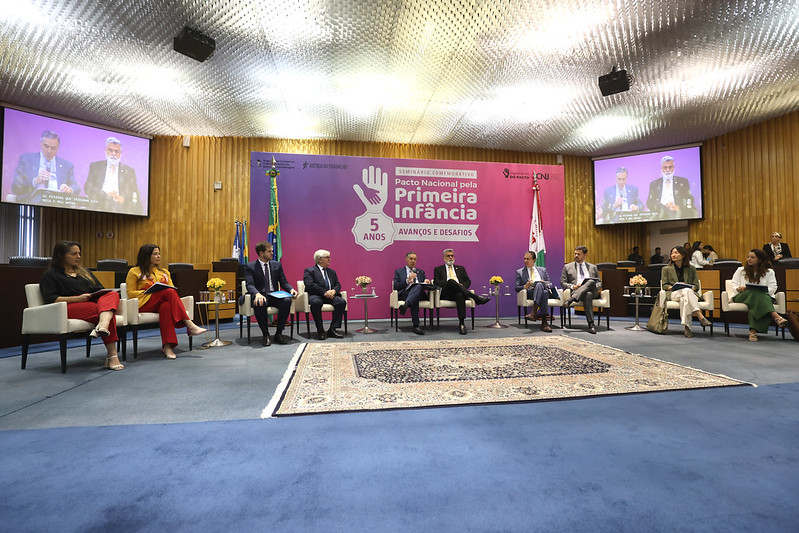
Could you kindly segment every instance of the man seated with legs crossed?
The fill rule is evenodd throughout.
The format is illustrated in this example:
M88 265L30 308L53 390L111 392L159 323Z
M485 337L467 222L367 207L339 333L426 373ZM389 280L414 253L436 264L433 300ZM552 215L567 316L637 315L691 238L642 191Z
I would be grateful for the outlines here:
M468 290L471 283L464 266L454 264L454 253L453 249L449 248L443 251L444 265L434 267L434 284L441 287L440 299L451 300L455 301L456 305L459 323L459 333L466 336L467 332L465 324L465 300L469 298L473 299L478 306L487 303L490 299L473 293Z
M291 298L278 298L270 295L270 293L281 289L291 294L294 299L297 295L297 291L288 283L281 264L277 261L272 260L274 252L272 244L266 241L261 241L256 246L255 250L258 255L258 259L245 265L245 276L247 291L251 296L254 313L259 326L263 334L263 346L271 345L268 329L268 322L267 307L274 307L278 309L277 321L274 339L277 344L284 344L288 342L282 334L283 329L289 315L291 306Z
M426 296L425 284L430 284L430 280L425 278L425 274L423 270L416 268L417 256L415 252L408 252L405 257L407 265L396 270L393 281L393 289L398 291L399 299L405 301L399 308L399 313L403 315L410 308L413 327L413 332L418 335L424 335L424 330L420 327L419 316L419 301Z
M569 299L563 304L567 310L571 305L578 301L583 304L588 325L588 333L596 334L593 315L593 299L600 297L601 283L597 266L589 263L585 260L588 250L586 246L577 246L574 251L574 262L567 263L562 269L561 284L563 289L568 289L572 291Z
M330 262L330 251L319 249L314 254L315 265L305 269L303 278L305 289L309 296L309 303L316 327L318 340L324 340L329 337L340 339L344 336L336 329L340 327L346 307L346 302L341 296L341 287L335 271L329 268ZM323 304L330 304L334 308L329 329L325 332L322 319L322 308Z
M526 319L535 321L539 315L542 321L541 329L546 332L551 332L552 329L547 320L549 313L548 301L551 285L549 276L545 267L535 265L536 254L532 251L529 251L524 254L524 267L516 271L515 282L516 292L526 291L527 299L534 301L532 312L525 316Z

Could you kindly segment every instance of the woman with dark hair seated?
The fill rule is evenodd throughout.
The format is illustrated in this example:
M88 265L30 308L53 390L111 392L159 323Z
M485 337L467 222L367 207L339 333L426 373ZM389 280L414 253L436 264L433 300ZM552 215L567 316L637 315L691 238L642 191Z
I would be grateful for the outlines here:
M788 244L781 242L782 236L781 232L772 232L770 242L763 245L763 250L768 256L771 261L778 261L785 258L791 258L792 256Z
M126 279L129 298L138 298L139 312L158 313L162 344L162 354L168 359L176 359L174 348L178 344L175 328L185 325L189 336L196 336L208 331L198 326L189 318L182 301L174 288L166 288L148 294L144 292L158 282L172 286L173 284L169 271L161 266L161 257L160 248L153 244L146 244L140 247L137 257L137 265L129 270Z
M688 338L692 337L691 329L692 317L696 317L702 326L710 326L710 321L703 316L699 307L698 293L699 289L698 275L696 269L690 264L688 256L689 252L686 248L679 246L671 249L670 255L671 259L670 264L662 268L661 281L661 287L666 293L666 299L679 302L681 322L684 326L684 335ZM683 283L693 286L673 290L673 286L678 283Z
M104 367L113 370L121 370L125 367L119 362L116 345L118 339L115 317L120 298L117 292L105 293L95 300L91 300L91 294L104 288L94 275L80 265L81 247L79 243L72 241L60 241L54 247L50 268L41 276L40 289L45 304L56 302L67 302L67 318L83 320L97 325L89 335L96 337L102 337L107 353Z
M734 274L731 281L735 294L732 298L733 302L746 304L748 308L749 336L749 341L758 341L757 333L767 333L772 317L780 328L787 324L787 319L783 318L775 311L773 303L777 288L776 277L766 252L761 249L751 249L747 257L744 266L738 268ZM760 287L748 287L747 283L762 286Z
M709 252L702 247L702 241L695 241L691 247L689 259L691 265L697 269L701 269L705 266L714 263L708 259Z

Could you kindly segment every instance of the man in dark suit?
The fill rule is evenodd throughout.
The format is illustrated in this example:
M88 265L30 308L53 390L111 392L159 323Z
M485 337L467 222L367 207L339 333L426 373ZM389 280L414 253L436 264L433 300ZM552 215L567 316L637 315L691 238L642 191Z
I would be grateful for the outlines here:
M337 330L340 326L347 302L341 297L341 287L335 271L329 268L330 260L330 251L319 249L314 254L315 265L305 269L303 277L305 289L309 296L309 303L316 327L318 340L324 340L328 337L340 339L344 336ZM329 329L325 332L322 319L321 309L324 304L331 304L334 308Z
M661 161L661 176L650 183L647 205L648 209L655 214L652 220L691 217L695 217L697 213L694 196L690 193L690 185L688 179L681 177L674 176L675 163L672 156L664 156Z
M650 260L650 264L660 264L667 263L668 259L662 255L661 251L661 247L655 247L655 253L651 256Z
M74 178L74 168L72 163L56 155L60 146L60 137L54 132L47 130L42 133L40 140L41 151L37 152L21 154L16 169L12 190L18 202L30 202L39 199L34 193L38 190L58 191L76 196L80 195L80 188Z
M619 212L638 212L643 210L643 204L640 199L638 187L627 185L627 181L628 173L626 167L619 167L616 171L616 185L610 187L605 190L603 198L603 217L606 222L616 220Z
M86 196L99 202L97 208L106 211L142 214L143 208L135 170L131 167L120 163L122 152L120 140L114 137L109 137L106 141L106 160L91 162L84 188Z
M263 342L264 346L272 345L268 330L268 322L267 307L276 307L278 311L276 330L274 339L277 344L284 344L288 342L282 334L283 329L289 315L291 306L291 298L278 298L269 294L273 291L282 290L290 293L293 298L297 296L297 292L288 282L281 264L273 259L273 245L266 241L261 241L256 246L255 250L258 255L258 259L245 265L245 276L247 291L251 296L253 308L258 324L263 334Z
M596 334L593 315L593 299L600 297L601 283L597 266L589 263L585 260L588 250L586 246L577 246L574 251L574 261L564 265L561 277L562 288L571 290L571 297L564 302L564 307L568 309L572 305L579 300L583 304L588 325L588 333Z
M455 300L459 323L459 331L460 335L466 335L467 331L465 324L465 299L472 298L478 306L488 302L489 298L477 295L469 291L471 281L464 266L454 264L454 250L448 247L443 253L444 265L434 267L434 278L433 283L441 288L440 299Z
M536 321L539 315L542 320L541 330L547 332L551 332L552 328L548 323L549 308L548 306L549 292L551 285L550 278L545 267L536 266L535 261L536 255L533 251L529 251L524 254L524 267L516 271L515 282L516 292L526 291L527 299L534 301L534 306L531 312L524 317L529 320Z
M404 315L407 310L410 309L413 327L413 332L418 335L424 335L424 330L420 327L419 316L419 301L427 294L423 284L430 284L430 280L425 278L425 274L423 270L416 268L417 256L415 252L408 252L405 257L407 265L396 270L393 281L393 289L398 291L399 300L404 300L404 302L399 308L399 312Z

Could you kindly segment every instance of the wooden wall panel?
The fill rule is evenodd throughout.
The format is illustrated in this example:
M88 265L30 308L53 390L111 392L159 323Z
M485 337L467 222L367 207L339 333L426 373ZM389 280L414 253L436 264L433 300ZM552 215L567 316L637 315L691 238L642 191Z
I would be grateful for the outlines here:
M150 218L48 209L40 209L40 242L43 255L49 255L54 241L67 238L80 241L84 248L84 265L93 266L97 259L116 257L133 262L139 246L147 241L159 244L167 262L209 263L231 254L234 220L249 218L249 152L255 151L408 158L489 161L516 163L558 164L556 155L473 148L342 141L191 137L190 147L182 146L182 137L157 137L152 141ZM799 113L794 113L706 141L703 150L705 220L689 222L689 238L714 245L721 257L743 258L749 248L763 245L772 231L782 231L787 242L799 250L799 226L794 210L799 201L797 179L799 168ZM649 250L646 225L640 224L595 228L593 221L592 178L590 158L564 155L566 206L566 257L569 261L573 245L586 244L591 262L623 260L634 245ZM222 190L214 191L214 181L222 181ZM110 230L114 238L105 238Z

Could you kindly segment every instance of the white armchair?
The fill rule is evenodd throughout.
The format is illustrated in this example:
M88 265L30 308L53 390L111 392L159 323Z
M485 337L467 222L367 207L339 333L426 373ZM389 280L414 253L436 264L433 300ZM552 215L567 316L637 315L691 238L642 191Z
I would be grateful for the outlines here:
M724 330L728 337L730 335L729 326L729 318L727 314L730 312L748 312L748 305L735 302L731 299L737 294L732 284L732 279L725 280L725 290L721 295L721 299L722 316L724 320ZM774 306L776 312L782 314L786 313L786 296L784 292L776 292ZM780 327L775 325L775 334L779 335ZM785 339L785 329L783 326L782 331L782 338Z
M610 293L609 289L605 289L600 292L600 297L593 300L593 307L598 309L597 316L597 324L601 323L602 314L604 309L606 310L605 315L606 316L607 328L610 329L609 326ZM571 315L565 305L561 309L561 316L563 322L564 318L564 313L568 318L568 325L571 329ZM565 303L571 296L571 289L565 289L561 294L561 300ZM580 302L577 302L571 305L574 307L583 307Z
M390 294L390 324L395 325L395 331L398 331L399 307L405 303L404 300L400 300L398 294L398 290L393 290ZM420 299L419 304L419 308L424 312L424 324L427 325L428 319L428 315L427 311L430 310L430 325L432 328L433 314L433 309L435 309L435 294L439 291L431 290L428 293L428 300Z
M299 321L299 312L305 312L307 334L310 338L309 316L311 311L308 297L309 295L305 290L304 280L297 280L297 289L298 295L294 302L294 312L298 323ZM343 316L344 331L346 335L348 331L348 310L347 291L341 291L341 296L347 304ZM331 304L324 304L322 307L322 312L332 312L334 309ZM299 324L298 331L299 333Z
M252 304L252 297L248 292L246 286L246 281L241 280L241 299L238 309L239 313L240 331L240 338L243 337L243 322L246 317L247 325L247 334L248 344L250 343L251 335L251 321L254 314L254 310ZM295 300L292 298L290 313L290 336L293 340L295 305ZM277 315L279 310L275 307L269 306L266 311L270 315ZM268 323L267 328L268 331Z
M708 317L710 321L710 335L713 336L714 329L713 316L714 306L713 291L707 291L702 293L701 288L701 284L700 282L699 293L700 291L699 307L702 314ZM666 310L679 310L680 306L678 301L666 300ZM702 326L703 332L706 326ZM658 293L658 298L660 298L660 293ZM662 289L660 292L664 292Z
M86 358L90 356L92 337L88 334L94 329L95 324L77 319L68 319L67 302L56 302L49 304L45 304L38 284L26 284L25 288L28 307L23 310L22 332L22 347L21 370L26 368L27 358L31 335L57 335L59 340L61 363L61 372L66 374L67 339L72 337L86 335ZM122 358L125 359L126 349L126 334L125 330L127 323L126 303L121 299L119 308L115 317L122 350Z
M528 320L526 317L528 307L532 308L534 304L533 300L527 298L527 290L522 290L517 292L517 303L518 323L521 324L521 320L524 315L525 327L528 325ZM547 303L549 310L549 321L551 325L553 325L554 313L554 308L562 308L565 300L563 296L563 291L556 288L560 298L556 299L552 298L548 298ZM561 327L563 327L563 322L564 316L562 312L560 313L561 321Z
M450 308L457 308L456 301L452 300L442 299L440 296L442 290L434 290L434 303L436 310L436 327L440 328L440 310L443 308L447 309ZM465 301L465 306L471 310L471 322L472 330L474 330L475 324L475 301L471 298L467 298ZM474 293L474 289L469 291Z
M138 352L137 348L139 327L159 323L159 317L158 313L139 313L138 298L127 299L127 283L120 284L122 298L126 300L127 304L127 324L132 333L134 359L137 358ZM186 296L181 298L189 319L194 320L194 296ZM192 337L188 336L189 351L193 349L192 341Z

